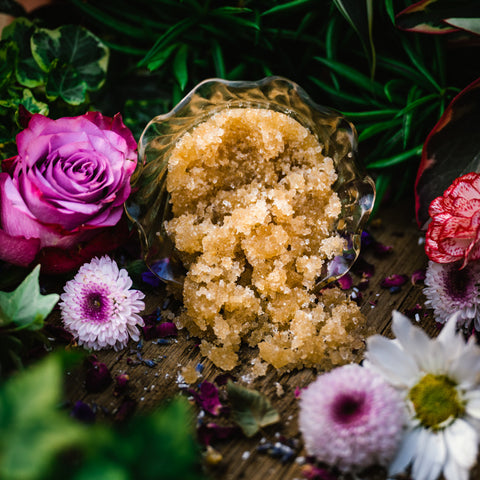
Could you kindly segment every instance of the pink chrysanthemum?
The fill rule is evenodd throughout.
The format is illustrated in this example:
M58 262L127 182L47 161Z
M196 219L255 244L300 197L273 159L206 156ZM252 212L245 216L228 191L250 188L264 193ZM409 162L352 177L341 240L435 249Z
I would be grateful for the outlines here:
M395 454L402 436L405 413L399 394L375 372L354 364L337 368L326 374L322 375L301 394L300 403L299 425L304 439L306 450L320 461L345 471L359 471L374 464L387 465Z
M427 299L425 304L434 310L435 319L441 323L445 323L452 314L458 312L458 323L467 326L473 321L476 330L480 330L480 289L478 285L480 281L480 261L473 261L461 268L461 263L458 262L446 264L441 264L430 261L427 269L425 283L426 287L423 291Z
M143 319L137 314L144 309L144 294L137 290L130 290L132 282L125 269L119 269L115 261L111 260L107 255L101 258L95 258L89 263L84 264L79 270L74 279L66 283L61 299L60 307L63 321L66 329L74 335L79 344L89 349L113 348L118 350L126 346L130 338L138 342L140 333L137 326L144 326Z

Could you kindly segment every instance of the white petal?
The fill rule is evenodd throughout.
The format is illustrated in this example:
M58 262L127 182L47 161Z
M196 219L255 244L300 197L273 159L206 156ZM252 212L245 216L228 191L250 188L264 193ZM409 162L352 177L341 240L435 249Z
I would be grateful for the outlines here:
M466 404L466 412L473 417L480 419L480 390L469 391L465 396Z
M443 472L443 474L446 480L469 480L469 469L464 468L460 466L460 465L456 463L454 458L450 456L447 460Z
M459 316L461 312L457 312L451 315L443 327L440 333L437 337L437 340L442 343L445 347L449 348L453 340L457 337L456 332L456 327Z
M462 354L452 361L448 369L449 376L457 382L462 388L470 388L477 383L478 378L480 371L480 349L474 344L464 345Z
M455 332L459 317L461 311L450 316L449 320L447 322L441 331L437 339L447 350L450 361L456 358L463 353L465 346L465 342L461 334Z
M380 335L374 335L367 339L367 350L366 357L371 363L374 368L384 375L387 381L398 386L409 386L413 384L418 377L419 373L417 365L410 356L406 355L404 351L392 341Z
M418 441L418 448L417 455L412 468L412 477L416 480L436 480L440 474L446 459L446 450L444 438L441 433L434 433L425 429L421 429Z
M434 373L440 373L444 371L445 357L442 346L430 338L421 328L414 326L408 318L394 310L392 317L392 329L405 352L412 357L423 371Z
M389 476L394 476L399 474L405 471L405 470L412 461L417 451L420 429L415 429L407 432L404 436L398 450L395 458L392 462L389 467Z
M393 311L392 316L392 330L396 337L400 342L404 350L413 356L425 349L431 340L425 333L423 330L417 327L413 326L409 318L403 315L397 311ZM412 340L416 344L412 345Z
M445 436L446 444L449 454L458 465L464 468L469 469L475 464L477 456L477 449L478 435L473 427L463 419L457 419L454 423L445 430Z
M418 363L420 367L425 371L434 374L441 374L445 373L447 367L446 363L448 359L448 355L446 355L445 350L445 346L438 342L434 340L430 340L429 344L425 348L423 351L419 352L418 359Z

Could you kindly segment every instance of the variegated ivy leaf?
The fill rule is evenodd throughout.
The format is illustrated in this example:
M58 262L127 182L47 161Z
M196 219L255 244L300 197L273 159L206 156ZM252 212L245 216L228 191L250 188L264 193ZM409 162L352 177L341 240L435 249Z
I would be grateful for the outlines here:
M103 44L101 40L84 28L74 25L66 25L54 30L39 29L34 33L31 39L32 54L41 69L48 74L46 89L47 96L51 101L59 97L66 102L73 105L78 105L85 101L87 91L98 90L104 83L108 66L109 50L107 46Z
M55 294L44 295L40 294L39 279L40 266L38 265L13 292L0 292L0 327L7 326L12 327L16 330L27 329L34 331L42 328L45 319L59 300L59 295Z
M35 24L25 18L18 18L2 31L2 39L10 43L11 49L16 51L17 60L15 73L17 81L22 85L29 88L33 88L42 85L46 82L46 73L42 70L34 59L32 55L30 40L36 29Z

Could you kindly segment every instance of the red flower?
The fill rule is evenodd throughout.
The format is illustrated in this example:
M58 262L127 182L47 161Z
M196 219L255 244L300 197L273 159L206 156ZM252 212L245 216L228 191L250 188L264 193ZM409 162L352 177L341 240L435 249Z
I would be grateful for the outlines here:
M432 221L429 225L426 235L426 253L431 260L438 263L449 263L462 260L464 267L470 260L476 260L480 258L480 173L472 172L457 178L441 197L434 199L430 205L429 210Z

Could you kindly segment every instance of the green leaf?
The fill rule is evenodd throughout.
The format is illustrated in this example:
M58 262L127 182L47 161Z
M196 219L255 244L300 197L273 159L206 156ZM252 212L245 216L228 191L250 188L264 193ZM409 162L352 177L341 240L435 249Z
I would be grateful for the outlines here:
M184 90L188 82L188 67L187 63L188 53L188 46L184 44L181 45L176 54L173 63L173 70L175 78L179 85L181 90Z
M30 113L38 113L47 116L49 112L49 108L47 104L43 102L37 100L34 96L31 90L27 89L23 89L23 93L22 98L18 99L17 105L23 105ZM18 116L18 106L17 107L16 116Z
M434 198L441 195L457 177L467 173L480 171L480 144L478 140L479 136L480 114L480 77L454 98L445 111L443 115L428 136L423 148L422 157L418 171L415 187L416 208L417 220L419 227L424 227L429 218L428 209Z
M414 51L412 47L405 38L402 37L402 44L404 49L408 55L413 64L422 75L433 85L435 89L441 92L441 88L423 63L418 52Z
M220 78L225 78L226 76L225 66L222 49L218 41L214 39L212 42L212 48L213 58L215 69L216 76Z
M239 385L229 382L227 386L228 397L232 407L231 415L234 422L238 424L247 437L252 437L263 427L276 423L280 420L279 414L272 406L269 400L259 392L255 390L248 389Z
M341 113L351 121L379 121L385 118L390 118L398 113L398 110L390 109L384 109L382 110L377 110L361 112L350 112L342 111Z
M395 14L393 4L393 0L385 0L385 7L388 15L393 25L394 23L395 25Z
M373 80L368 77L354 68L337 61L321 57L315 57L315 59L334 71L339 75L347 79L362 89L372 94L376 94L382 96L384 96L383 87L380 83Z
M66 25L54 30L39 29L32 35L31 44L33 56L40 67L48 73L47 90L47 95L51 101L59 97L69 104L77 105L83 102L87 91L98 90L105 81L109 55L109 50L99 39L86 29L73 25Z
M2 35L2 39L7 39L12 41L15 45L18 52L16 70L15 74L18 82L22 85L31 88L46 84L46 77L45 73L39 66L32 55L31 44L31 38L36 29L35 25L30 21L25 18L18 18L3 30Z
M15 17L25 16L26 12L21 4L13 0L0 0L0 12Z
M371 68L370 71L372 79L375 71L376 55L372 32L373 28L373 9L372 0L333 0L333 2L358 35L370 64Z
M477 35L480 35L480 18L458 18L454 17L445 19L445 22L452 26L457 27L457 28L471 32Z
M288 11L300 6L311 3L316 3L316 0L295 0L288 2L271 8L260 15L265 16L270 15L275 13Z
M154 71L162 67L172 54L179 46L178 42L168 46L163 49L156 54L153 60L148 63L148 68L150 71Z
M0 326L7 326L13 323L17 329L21 329L38 330L42 328L44 320L49 314L60 298L58 294L40 295L39 278L40 267L38 264L35 268L13 292L0 292Z
M99 460L90 462L74 476L74 480L131 480L131 477L123 466L119 465L115 462L109 461L106 459L101 459Z
M10 42L4 41L0 41L0 90L10 83L15 76L15 63L16 53L13 46Z
M409 150L389 157L367 164L367 169L377 169L390 167L394 166L414 157L418 157L422 152L423 145L419 145Z
M456 18L476 18L480 17L480 5L478 0L423 0L414 3L399 13L396 18L396 23L398 27L405 30L414 31L425 33L446 33L455 31L455 27L445 22L445 19Z
M146 32L144 28L132 26L132 22L125 21L125 22L118 20L110 15L107 14L90 2L87 3L83 0L70 0L75 6L101 23L106 25L116 31L120 32L122 35L137 39L144 40L146 36Z
M359 95L355 95L347 92L343 89L337 90L331 86L324 82L318 78L311 76L307 77L321 89L326 92L330 95L337 100L343 101L349 103L366 106L372 106L369 100Z
M145 57L138 62L137 66L140 67L146 67L145 66L151 70L158 68L158 60L164 58L165 56L164 50L171 47L172 41L178 37L184 32L192 27L196 23L197 19L186 18L179 21L173 25L159 37L153 46L145 56ZM157 65L154 69L152 65Z
M392 127L396 127L401 124L402 120L401 118L394 118L393 120L385 121L380 123L376 123L364 129L359 135L359 142L365 141L367 139L379 133L392 128Z
M136 479L195 480L204 478L199 465L199 450L193 436L193 420L190 406L185 398L180 397L172 400L168 405L145 417L135 417L122 428L115 431L103 431L102 435L91 436L92 443L88 455L74 480L83 480L104 479L100 474L112 475L114 471L112 463L119 468L118 475L114 480L123 480L125 473L128 479Z
M79 444L85 440L85 430L57 408L61 400L63 372L63 364L59 356L51 354L40 363L12 378L0 388L0 478L8 480L37 480L45 476L57 455L71 446Z

